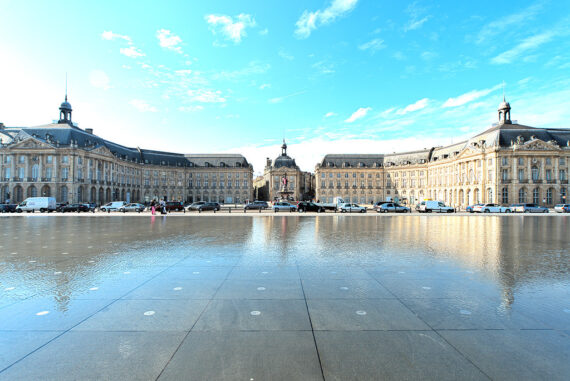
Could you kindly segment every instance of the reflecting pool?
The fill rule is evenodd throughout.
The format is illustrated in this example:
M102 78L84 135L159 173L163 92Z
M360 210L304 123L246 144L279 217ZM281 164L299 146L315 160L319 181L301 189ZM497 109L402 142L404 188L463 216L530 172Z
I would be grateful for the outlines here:
M500 216L286 216L98 217L94 218L41 216L0 218L0 379L254 379L321 379L567 379L570 369L570 217Z

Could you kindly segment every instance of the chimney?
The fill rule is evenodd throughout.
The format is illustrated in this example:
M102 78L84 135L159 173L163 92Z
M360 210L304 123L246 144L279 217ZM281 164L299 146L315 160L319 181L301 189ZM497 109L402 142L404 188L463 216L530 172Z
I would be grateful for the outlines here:
M93 129L91 128L87 128L86 127L85 132L92 135L93 133Z
M3 130L5 127L4 123L0 122L0 130Z

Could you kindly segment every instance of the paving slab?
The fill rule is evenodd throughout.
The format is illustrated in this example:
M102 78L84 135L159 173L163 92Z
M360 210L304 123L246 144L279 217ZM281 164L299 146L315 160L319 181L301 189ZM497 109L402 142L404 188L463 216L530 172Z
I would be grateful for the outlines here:
M0 380L12 381L19 380L154 380L161 372L185 336L185 332L68 332L52 342L38 350L0 374Z
M478 281L474 279L465 279L461 280L453 279L425 278L427 279L384 279L378 281L387 289L400 298L448 298L465 299L484 296L489 298L501 296L499 290L491 284Z
M208 303L206 300L118 300L89 318L73 329L79 331L189 331L192 327Z
M323 380L312 332L235 332L231 334L215 332L191 332L164 371L158 380L277 380Z
M309 266L299 265L299 272L302 280L315 279L363 279L374 280L364 269L354 266L339 267L338 266Z
M464 299L444 299L440 298L434 299L421 298L413 299L400 299L404 304L431 327L437 329L548 329L547 325L511 309L506 308L501 304L486 298L471 297Z
M57 336L62 334L64 331L0 331L0 371L37 349L44 345Z
M489 380L484 374L434 332L430 331L400 331L396 332L380 331L367 331L365 332L315 332L315 335L324 374L326 380L438 380Z
M442 336L491 378L498 380L567 380L570 373L570 337L564 335L560 332L547 330L494 331L480 330L466 331L438 331Z
M361 299L384 298L395 298L395 296L382 286L375 280L360 279L307 279L302 281L304 291L307 299Z
M305 302L304 300L249 300L239 299L237 300L215 300L210 303L194 327L192 331L289 331L312 330Z
M299 273L296 266L276 266L267 265L263 266L238 266L234 267L227 279L238 280L261 280L284 279L300 279Z
M264 280L225 280L213 299L304 299L300 280L276 279L268 279Z
M215 280L210 279L206 280L196 280L170 279L166 276L158 279L153 279L124 296L123 299L175 299L179 300L184 299L211 299L223 282L221 279Z
M411 311L399 301L394 299L312 299L307 301L314 330L352 331L365 330L427 330L431 329Z

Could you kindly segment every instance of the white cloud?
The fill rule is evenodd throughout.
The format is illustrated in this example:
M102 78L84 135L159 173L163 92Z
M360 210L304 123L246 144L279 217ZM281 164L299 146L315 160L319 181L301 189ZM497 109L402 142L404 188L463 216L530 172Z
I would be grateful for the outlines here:
M221 33L225 38L231 40L236 44L241 42L241 39L247 35L246 28L256 26L256 22L252 16L247 14L241 14L237 16L235 22L232 17L225 15L217 15L212 14L205 16L205 18L211 29L213 34Z
M331 63L323 61L320 61L313 64L312 67L317 70L320 74L326 75L327 74L331 74L335 73L334 65Z
M263 36L268 34L269 32L270 31L266 28L264 29L259 31L259 34Z
M271 84L265 83L259 86L260 91L261 90L265 90L264 89L272 87L271 86Z
M363 50L369 50L373 52L385 48L384 41L381 39L374 39L366 43L359 45L358 49Z
M406 10L406 11L410 16L408 23L403 27L405 32L412 30L418 29L426 22L432 17L430 16L424 16L426 10L418 5L416 1L415 3L410 4Z
M370 107L365 107L367 108L360 108L356 111L348 118L344 121L347 123L352 123L359 119L364 118L366 115L371 109Z
M110 87L109 81L110 82L109 78L106 74L106 73L100 70L92 70L89 74L89 79L90 83L93 87L98 88L105 90L108 90Z
M283 49L280 49L278 53L278 54L280 57L290 61L294 59L294 56L293 56L287 52Z
M131 58L135 58L135 59L139 57L145 56L145 54L135 47L133 46L131 46L127 48L120 48L120 53L126 56Z
M455 107L460 106L473 101L489 94L501 88L501 85L497 85L491 88L482 90L474 90L461 95L455 98L450 98L441 106L444 108Z
M150 106L146 101L137 99L134 99L129 102L130 106L131 105L141 112L155 112L159 111L153 106Z
M217 91L202 89L198 89L196 90L188 90L187 94L190 96L190 100L194 102L209 103L223 103L227 100L221 95L221 91Z
M299 38L308 38L313 30L314 30L320 26L329 24L338 18L350 12L356 7L358 0L334 0L327 8L311 12L306 9L296 23L295 35Z
M425 61L429 61L437 57L438 55L437 53L428 51L425 51L420 54L421 58Z
M420 110L426 107L430 99L426 98L422 98L424 99L419 100L416 102L407 106L404 108L397 111L398 116L399 115L404 115L410 112L412 112Z
M510 30L514 27L518 27L520 26L525 27L534 16L541 11L543 4L539 2L530 6L519 12L506 16L502 15L499 19L484 26L479 33L475 43L480 44L497 35L502 35L505 30Z
M116 34L111 31L104 31L101 35L102 38L106 40L110 40L121 39L125 41L130 44L132 44L132 40L128 35L124 35Z
M493 58L491 61L494 64L508 64L517 58L522 54L530 50L533 50L548 42L552 40L556 33L552 31L548 31L543 33L532 36L525 39L520 43L516 46L511 49L504 52Z
M330 112L326 113L324 117L327 118L332 117L337 115L337 114L333 112Z
M182 39L178 36L174 34L170 31L165 29L161 29L156 32L156 37L158 38L160 46L167 49L174 51L182 55L182 49L179 45L182 43Z
M271 98L268 102L274 104L284 102L282 101L288 98L293 97L304 94L308 91L300 91L295 93L294 93L280 97Z

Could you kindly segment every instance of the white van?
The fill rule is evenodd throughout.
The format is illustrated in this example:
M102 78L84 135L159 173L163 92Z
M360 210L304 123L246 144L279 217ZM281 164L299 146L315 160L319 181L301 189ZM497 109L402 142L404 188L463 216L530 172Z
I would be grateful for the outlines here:
M44 212L51 212L56 210L56 199L52 197L30 197L25 200L16 207L16 212L20 213L24 211L28 212L28 213L37 211Z
M111 202L101 206L100 209L102 212L111 211L118 211L119 209L127 204L125 201L114 201L116 202Z
M452 207L446 206L443 202L437 201L422 201L419 206L418 212L430 213L432 212L447 213L452 213L456 210Z

